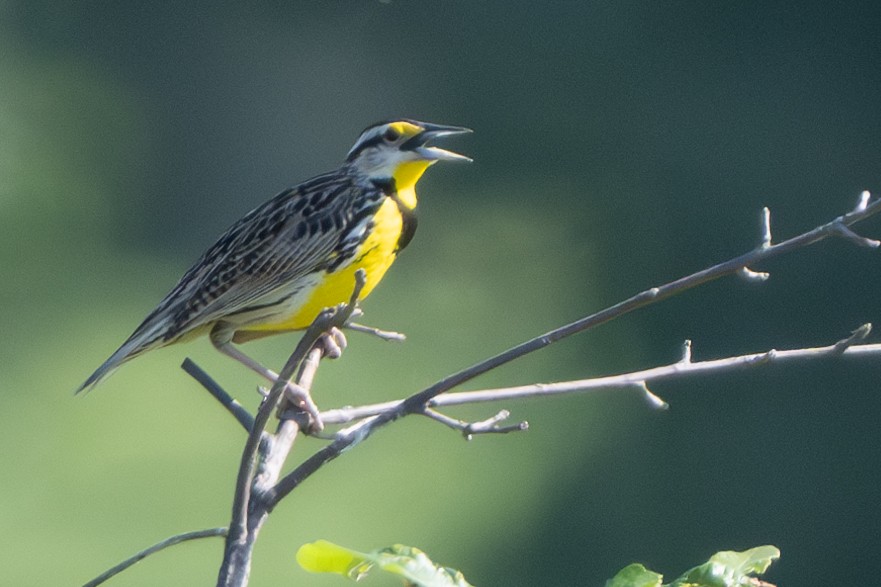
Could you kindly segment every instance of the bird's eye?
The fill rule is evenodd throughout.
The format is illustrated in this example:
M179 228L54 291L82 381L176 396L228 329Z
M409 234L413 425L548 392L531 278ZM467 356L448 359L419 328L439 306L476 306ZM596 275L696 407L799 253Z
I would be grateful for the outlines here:
M392 128L388 128L383 135L384 139L388 142L394 142L399 138L400 134L396 130Z

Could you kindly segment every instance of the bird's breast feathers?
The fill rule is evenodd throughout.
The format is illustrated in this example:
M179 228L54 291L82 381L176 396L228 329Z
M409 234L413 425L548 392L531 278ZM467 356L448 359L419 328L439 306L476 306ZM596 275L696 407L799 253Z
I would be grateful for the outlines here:
M323 308L332 306L349 300L354 288L356 270L363 269L366 273L366 283L360 295L361 300L367 296L378 283L395 260L404 220L397 204L392 198L386 198L375 215L367 221L363 228L367 233L366 237L346 262L331 269L314 272L285 285L272 295L280 302L273 307L273 316L260 319L255 316L258 322L245 325L239 330L257 332L296 330L306 328ZM238 339L253 338L243 333Z

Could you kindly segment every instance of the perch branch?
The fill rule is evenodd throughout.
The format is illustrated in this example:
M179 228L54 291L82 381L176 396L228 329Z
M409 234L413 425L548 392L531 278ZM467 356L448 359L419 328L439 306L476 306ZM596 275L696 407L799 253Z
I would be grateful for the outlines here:
M281 470L301 427L305 428L308 424L307 420L307 414L302 410L289 404L288 400L282 399L279 408L279 423L268 450L260 456L258 469L253 483L255 491L263 492L277 481ZM297 377L297 383L305 389L311 390L313 380L324 351L319 345L312 348L303 362Z

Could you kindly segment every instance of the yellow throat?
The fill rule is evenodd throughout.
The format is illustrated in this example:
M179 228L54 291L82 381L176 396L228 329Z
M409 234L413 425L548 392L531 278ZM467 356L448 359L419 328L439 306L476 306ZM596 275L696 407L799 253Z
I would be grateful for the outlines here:
M415 209L417 202L415 191L415 185L429 166L434 162L432 161L413 161L401 163L397 168L393 174L397 191L397 197L404 205L411 209Z

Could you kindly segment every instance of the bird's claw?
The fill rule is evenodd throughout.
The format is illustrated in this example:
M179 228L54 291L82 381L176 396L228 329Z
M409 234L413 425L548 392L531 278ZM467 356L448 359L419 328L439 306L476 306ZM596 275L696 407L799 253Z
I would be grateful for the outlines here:
M337 359L341 357L343 351L347 346L347 340L344 333L338 327L333 327L327 332L322 334L319 338L316 345L323 349L324 357L331 359Z
M320 432L325 428L318 407L312 399L309 390L293 382L288 382L285 387L285 399L293 405L309 416L309 424L307 428L308 434L315 434Z

